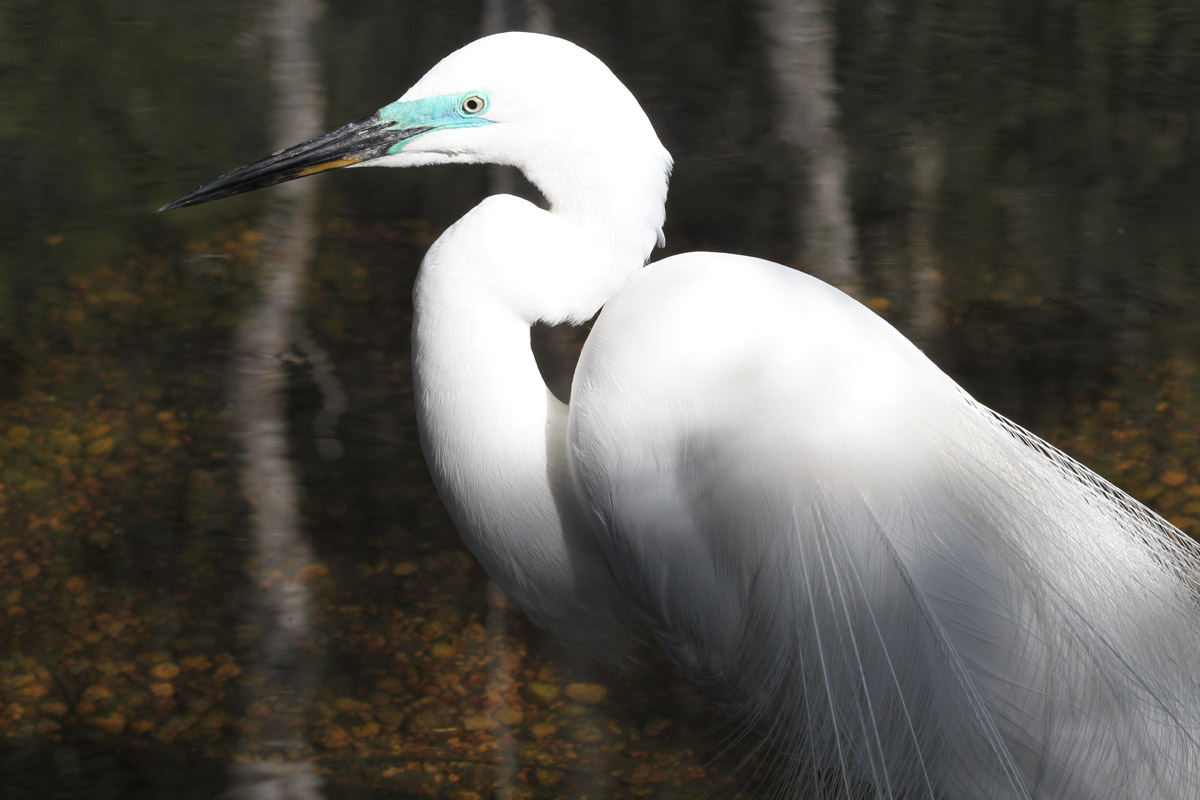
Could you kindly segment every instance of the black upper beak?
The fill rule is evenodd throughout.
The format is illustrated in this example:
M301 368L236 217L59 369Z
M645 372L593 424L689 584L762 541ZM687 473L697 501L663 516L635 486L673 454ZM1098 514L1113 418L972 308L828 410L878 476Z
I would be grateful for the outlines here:
M371 116L276 153L252 164L237 169L189 192L161 207L158 211L167 211L227 197L339 167L347 166L383 156L396 144L431 130L431 126L404 128L382 120L377 112Z

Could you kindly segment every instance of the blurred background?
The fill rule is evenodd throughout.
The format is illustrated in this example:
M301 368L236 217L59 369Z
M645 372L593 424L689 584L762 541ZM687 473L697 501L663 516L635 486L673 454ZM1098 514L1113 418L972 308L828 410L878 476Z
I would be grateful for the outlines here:
M459 540L436 498L417 443L409 366L410 289L421 256L438 233L490 191L534 192L516 176L490 167L341 171L193 209L156 215L162 203L237 166L370 113L396 98L442 56L485 33L517 28L564 35L601 57L638 97L675 160L664 251L724 250L778 260L842 286L906 333L979 399L1081 459L1193 535L1200 533L1200 264L1200 7L1189 0L987 0L951 5L927 0L610 2L310 0L88 3L11 0L0 7L0 662L0 796L7 798L635 797L764 796L774 787L769 756L698 697L660 658L619 673L542 635L491 585ZM564 397L585 330L542 329L534 337L548 382Z

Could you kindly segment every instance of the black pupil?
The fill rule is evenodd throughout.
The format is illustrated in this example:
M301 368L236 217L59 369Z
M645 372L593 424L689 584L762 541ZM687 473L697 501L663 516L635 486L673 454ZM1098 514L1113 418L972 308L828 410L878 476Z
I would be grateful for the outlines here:
M481 106L481 102L479 98L475 97L470 97L464 103L464 109L469 112L475 112L479 110Z

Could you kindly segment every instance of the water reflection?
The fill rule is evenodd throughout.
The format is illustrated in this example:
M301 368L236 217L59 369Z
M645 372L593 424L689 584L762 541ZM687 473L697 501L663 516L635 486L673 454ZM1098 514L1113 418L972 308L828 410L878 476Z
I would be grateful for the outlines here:
M436 232L498 185L486 170L356 171L316 178L180 215L153 216L153 207L226 169L381 107L446 52L479 34L479 3L446 2L437 10L374 1L315 13L301 0L291 3L96 7L11 3L0 14L0 86L10 105L0 124L0 159L11 188L0 199L0 736L0 785L10 797L211 797L232 786L245 794L488 796L496 785L518 797L593 796L686 797L754 792L757 762L738 768L752 746L726 754L718 717L661 664L618 676L545 639L495 593L448 526L416 446L408 362L408 300L414 268ZM829 17L824 92L835 108L817 132L841 136L850 239L863 298L926 345L984 401L1048 436L1195 534L1200 516L1196 209L1200 209L1200 10L1172 3L1132 24L1103 4L971 3L962 8L883 2L841 5ZM757 14L771 4L538 4L557 31L598 53L641 99L677 160L666 230L669 248L730 250L800 263L813 241L798 230L810 177L783 141L784 78L815 92L803 73L781 75ZM550 333L543 362L562 395L579 333ZM837 190L823 212L837 221ZM306 36L319 55L298 52Z
M245 628L252 641L244 683L247 717L242 724L230 771L232 782L228 796L242 800L316 800L323 796L307 728L321 663L311 629L309 580L315 566L314 554L301 526L301 492L296 467L289 456L285 393L288 376L282 356L295 348L303 301L303 280L316 246L315 187L300 181L275 194L263 229L264 247L261 266L261 300L247 311L236 332L231 399L233 438L240 452L240 486L250 508L249 529L254 547ZM265 22L270 38L270 74L275 96L276 151L317 134L325 109L311 39L319 4L314 0L279 0ZM326 408L323 426L331 427L328 415L337 412ZM329 434L320 440L330 449Z
M775 95L778 99L776 122L779 140L793 149L789 161L804 166L796 204L800 210L795 229L804 232L803 247L794 261L813 274L855 295L863 288L857 252L857 233L851 214L847 189L849 168L845 146L837 125L834 65L835 38L821 0L760 0L757 21L764 34L765 52L775 80Z

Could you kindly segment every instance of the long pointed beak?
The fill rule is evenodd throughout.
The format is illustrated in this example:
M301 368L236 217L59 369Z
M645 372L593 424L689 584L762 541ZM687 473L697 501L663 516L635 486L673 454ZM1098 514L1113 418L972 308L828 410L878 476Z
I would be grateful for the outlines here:
M231 196L328 170L351 165L383 156L396 144L430 131L435 126L398 127L394 121L384 120L379 111L368 117L284 150L249 165L241 167L185 194L160 208L159 211L168 211Z

